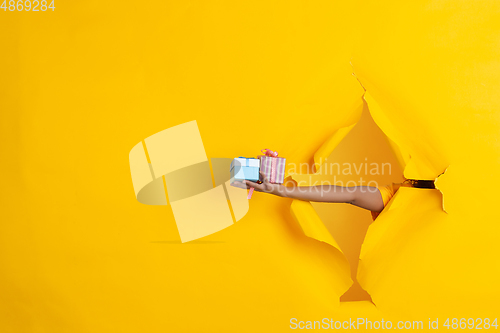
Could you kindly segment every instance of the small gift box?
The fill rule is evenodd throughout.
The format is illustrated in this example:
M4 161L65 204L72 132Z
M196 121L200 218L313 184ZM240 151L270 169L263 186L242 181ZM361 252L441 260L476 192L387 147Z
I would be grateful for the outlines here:
M286 162L286 158L278 157L278 152L268 149L264 149L260 150L266 155L260 155L258 156L261 162L261 170L269 181L271 183L282 184L284 181L285 170Z
M231 175L230 181L231 185L234 181L250 180L255 182L259 180L260 160L256 158L250 158L240 157L238 158L234 158L230 166L230 177Z

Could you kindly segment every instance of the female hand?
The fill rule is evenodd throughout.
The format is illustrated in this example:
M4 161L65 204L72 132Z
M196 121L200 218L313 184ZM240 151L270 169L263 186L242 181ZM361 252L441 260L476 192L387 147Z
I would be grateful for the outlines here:
M261 170L260 177L262 183L252 182L254 181L243 180L242 182L238 181L233 182L234 186L245 188L245 185L247 189L254 188L255 191L263 192L280 196L284 196L285 192L283 184L273 184L269 182L269 181Z

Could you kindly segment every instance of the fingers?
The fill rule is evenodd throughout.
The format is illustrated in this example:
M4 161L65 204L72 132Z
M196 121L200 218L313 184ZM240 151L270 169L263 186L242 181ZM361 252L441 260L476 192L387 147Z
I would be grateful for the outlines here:
M253 187L255 190L262 191L264 190L264 184L259 184L255 182L244 180L243 183L244 184L246 185L248 189Z
M241 181L235 181L229 185L236 187L246 189L254 188L255 190L263 192L265 191L265 187L266 183L260 183L260 184L256 182L245 180Z

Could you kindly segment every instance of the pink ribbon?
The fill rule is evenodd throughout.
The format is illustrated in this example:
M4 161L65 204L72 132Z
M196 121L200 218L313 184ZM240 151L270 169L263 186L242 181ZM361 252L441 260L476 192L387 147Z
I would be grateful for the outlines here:
M271 167L270 182L274 183L276 180L276 169L277 159L275 158L274 157L271 161Z
M262 149L261 152L262 152L267 156L272 157L276 157L278 156L278 152L277 151L273 151L269 149Z

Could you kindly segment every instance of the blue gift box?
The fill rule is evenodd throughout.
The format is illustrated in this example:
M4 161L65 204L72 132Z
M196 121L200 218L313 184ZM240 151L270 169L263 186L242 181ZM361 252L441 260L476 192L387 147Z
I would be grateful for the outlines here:
M241 157L237 158L234 158L230 166L230 182L245 180L255 181L255 182L259 180L260 163L260 159L254 158L250 158Z

